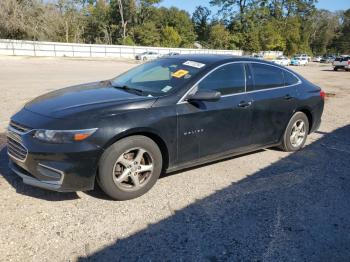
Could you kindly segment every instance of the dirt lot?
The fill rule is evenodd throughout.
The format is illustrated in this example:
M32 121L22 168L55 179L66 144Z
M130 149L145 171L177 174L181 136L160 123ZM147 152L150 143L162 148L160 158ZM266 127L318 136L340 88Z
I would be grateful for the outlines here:
M18 177L8 170L4 131L10 116L26 101L42 93L72 84L109 78L133 66L133 62L1 57L0 86L1 91L0 122L0 261L59 261L94 260L109 261L113 260L150 261L193 261L350 261L350 85L350 72L333 72L330 66L314 64L294 69L333 95L327 99L322 125L319 131L309 136L307 145L303 151L292 154L270 149L162 177L149 193L140 198L124 202L111 201L100 191L70 193L62 194L25 186Z

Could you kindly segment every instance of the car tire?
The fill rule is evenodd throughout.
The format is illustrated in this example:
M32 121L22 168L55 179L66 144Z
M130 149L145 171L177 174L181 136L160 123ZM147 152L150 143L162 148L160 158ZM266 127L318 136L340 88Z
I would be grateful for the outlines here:
M296 112L292 117L289 122L284 132L280 147L283 151L290 152L296 151L301 149L304 145L306 141L308 133L309 133L309 122L307 117L304 113L300 112ZM300 129L299 131L297 130Z
M335 71L338 71L338 68L336 67L335 66L333 70Z
M97 180L102 190L113 199L118 200L127 200L139 197L144 194L152 188L161 174L162 168L162 155L160 150L156 143L151 139L144 136L137 135L124 138L116 142L104 151L99 163L99 170ZM151 169L146 171L139 171L142 169ZM143 156L138 158L139 154Z

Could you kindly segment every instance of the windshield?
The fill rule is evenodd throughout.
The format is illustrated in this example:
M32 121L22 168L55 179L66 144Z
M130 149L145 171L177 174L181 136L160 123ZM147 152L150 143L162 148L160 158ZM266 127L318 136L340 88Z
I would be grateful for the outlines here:
M179 88L188 82L197 74L205 68L205 64L194 61L179 59L169 58L167 59L163 59L157 60L140 65L111 80L112 86L116 88L121 88L129 91L137 91L140 95L149 96L161 96L166 94Z

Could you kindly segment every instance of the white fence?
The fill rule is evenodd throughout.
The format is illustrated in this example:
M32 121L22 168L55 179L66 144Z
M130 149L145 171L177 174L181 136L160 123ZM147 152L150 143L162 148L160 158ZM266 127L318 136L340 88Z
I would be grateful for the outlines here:
M129 58L133 58L138 54L148 51L154 51L160 54L166 54L170 52L177 52L183 54L228 54L242 56L244 51L240 50L227 50L205 49L170 48L158 47L135 46L115 45L76 44L74 43L46 42L30 41L20 40L0 39L0 55L36 56L61 57L91 57ZM265 57L271 58L284 54L280 51L264 51L259 53Z
M176 52L186 54L202 53L213 54L222 54L243 55L243 51L239 50L225 50L203 49L170 48L155 47L135 46L113 45L76 44L72 43L46 42L28 41L18 40L0 39L0 55L38 56L60 57L64 56L69 57L100 57L123 58L133 58L138 54L148 51L154 51L160 54L166 54L170 52Z

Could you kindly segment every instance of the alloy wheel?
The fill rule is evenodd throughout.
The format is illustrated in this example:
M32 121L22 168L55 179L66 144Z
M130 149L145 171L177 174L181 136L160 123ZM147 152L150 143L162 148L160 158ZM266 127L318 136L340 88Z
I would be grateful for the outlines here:
M303 120L297 120L294 124L291 130L290 141L293 147L299 147L303 142L306 135L306 133L305 124Z
M133 191L138 190L142 187L146 185L153 173L153 169L154 165L152 156L148 151L142 148L133 148L123 153L117 160L114 165L112 173L114 183L122 190Z

